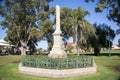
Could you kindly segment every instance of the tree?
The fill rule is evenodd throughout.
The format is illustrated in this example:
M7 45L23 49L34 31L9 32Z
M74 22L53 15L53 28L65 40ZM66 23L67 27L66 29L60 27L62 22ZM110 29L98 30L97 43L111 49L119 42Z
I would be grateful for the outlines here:
M107 14L107 17L108 19L113 21L117 23L118 26L120 26L120 1L118 0L98 0L98 4L97 2L95 10L97 12L101 12L105 10L106 8L108 12ZM96 0L85 0L86 2L93 1L93 2Z
M50 17L48 15L51 13L47 10L49 10L49 5L48 3L53 0L5 0L5 4L4 8L5 14L2 15L6 18L5 19L1 24L1 25L5 26L3 27L8 29L7 32L7 37L11 43L20 44L19 46L21 46L21 53L22 55L26 55L26 48L28 44L30 47L34 47L34 46L39 39L41 39L42 35L43 35L41 30L40 32L40 26L42 23L43 22L48 18Z
M118 45L120 48L120 39L118 39Z
M48 44L48 50L49 52L52 48L53 42L53 38L52 33L54 32L53 25L54 24L50 19L46 19L41 25L40 29L43 35L42 34L42 39L47 40Z
M109 47L109 41L110 43L110 47L112 44L112 42L115 36L115 34L114 30L111 29L110 26L109 26L105 24L98 24L100 25L95 24L94 25L96 29L96 33L97 37L95 39L94 35L92 38L92 36L90 37L89 38L91 46L94 47L95 52L94 52L96 56L97 54L97 57L100 53L100 48L103 47ZM94 41L93 42L93 40L94 40Z
M72 35L72 27L71 22L70 18L69 20L70 16L72 10L66 7L64 8L62 8L61 11L61 16L60 14L61 22L61 29L64 42L66 42Z
M79 49L79 45L80 47L81 43L85 43L86 41L87 40L85 34L86 36L86 32L88 35L92 35L95 34L95 30L94 26L93 28L91 24L84 19L85 16L89 14L87 10L86 12L83 8L79 7L80 8L74 9L72 10L67 8L63 8L61 12L61 17L62 31L64 34L65 36L66 34L65 38L68 38L72 36L73 38L73 43L75 44L74 48L75 48L77 52L77 46Z
M100 12L104 10L105 9L109 10L108 15L107 16L109 20L113 20L115 22L120 26L120 13L119 15L120 11L120 1L118 0L99 0L99 1L95 9L96 12Z
M116 34L120 34L120 27L118 30L117 28Z
M2 4L3 0L0 0L0 15L1 17L4 13L5 14L4 8L3 8Z

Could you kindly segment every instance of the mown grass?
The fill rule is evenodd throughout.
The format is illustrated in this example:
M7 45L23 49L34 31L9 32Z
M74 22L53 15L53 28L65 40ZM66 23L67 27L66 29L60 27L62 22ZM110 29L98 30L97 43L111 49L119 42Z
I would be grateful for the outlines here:
M74 77L68 78L62 78L58 79L52 78L47 78L34 76L22 74L20 74L18 70L18 66L20 61L20 57L22 56L0 56L0 80L120 80L120 51L114 51L110 54L112 54L110 58L107 52L106 53L104 52L100 55L102 56L95 57L97 56L94 56L95 60L95 62L97 65L97 73L92 75L86 75ZM89 54L88 56L91 56L92 54L90 55L90 53L86 53L85 54ZM103 55L106 54L108 55ZM81 53L83 54L85 53L83 53ZM113 55L114 54L116 55Z

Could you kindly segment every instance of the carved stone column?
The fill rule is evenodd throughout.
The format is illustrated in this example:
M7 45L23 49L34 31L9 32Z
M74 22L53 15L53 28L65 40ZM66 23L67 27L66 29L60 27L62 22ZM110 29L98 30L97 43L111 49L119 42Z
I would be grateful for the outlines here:
M54 42L51 52L50 50L50 54L48 56L52 58L66 58L67 56L67 55L64 50L63 48L62 50L62 40L60 26L60 8L57 4L56 7L56 29L54 33L53 32Z

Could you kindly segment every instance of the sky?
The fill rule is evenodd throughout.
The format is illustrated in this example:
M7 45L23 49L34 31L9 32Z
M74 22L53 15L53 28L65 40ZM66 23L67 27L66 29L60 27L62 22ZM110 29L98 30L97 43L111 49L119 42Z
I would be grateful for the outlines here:
M56 7L54 6L59 5L61 8L66 7L73 9L80 7L81 7L90 12L90 15L86 16L85 19L92 24L94 23L101 24L105 23L106 24L110 26L112 26L110 27L114 30L117 30L119 28L116 24L115 22L111 21L109 21L106 17L108 11L106 10L101 13L96 13L94 9L95 9L95 5L96 5L97 0L95 0L96 2L92 3L94 2L87 3L83 1L85 0L54 0L54 1L49 3L51 9L51 7ZM47 49L47 45L48 45L46 41L41 41L39 42L38 43L37 49L38 48L40 48ZM0 26L0 39L4 39L4 38L6 34L5 32L7 31L3 30L2 29ZM116 35L115 39L113 40L113 44L118 44L118 40L120 37L120 35ZM0 21L1 21L5 18L0 17ZM73 39L69 39L69 42L73 41L71 40Z

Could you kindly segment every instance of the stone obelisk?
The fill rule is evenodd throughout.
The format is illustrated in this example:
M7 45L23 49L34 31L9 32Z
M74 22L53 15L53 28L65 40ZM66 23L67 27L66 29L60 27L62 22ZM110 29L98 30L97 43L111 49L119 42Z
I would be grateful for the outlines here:
M51 52L50 50L50 54L48 56L52 58L66 58L67 56L67 55L64 50L63 48L62 50L62 38L61 33L62 35L60 28L60 9L59 5L56 5L56 29L54 33L53 32L54 42Z

